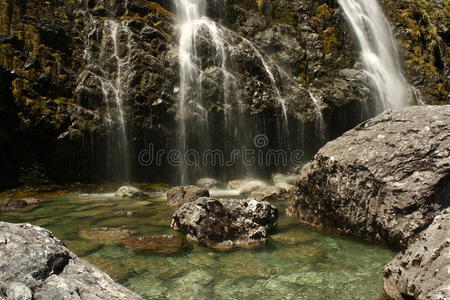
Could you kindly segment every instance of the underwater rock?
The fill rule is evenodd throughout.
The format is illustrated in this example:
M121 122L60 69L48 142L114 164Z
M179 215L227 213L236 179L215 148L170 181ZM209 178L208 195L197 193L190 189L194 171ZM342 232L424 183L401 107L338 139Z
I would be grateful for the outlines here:
M127 247L142 251L160 254L174 254L182 251L187 248L187 244L184 238L176 237L172 235L153 235L155 236L143 237L131 237L122 239L122 243Z
M316 239L312 234L307 232L307 231L300 229L292 229L285 232L277 233L271 236L271 239L276 242L286 244L296 244L307 243L315 241Z
M34 198L14 199L9 199L10 198L3 200L3 201L0 207L0 211L9 211L22 209L38 203L41 200Z
M102 246L96 243L96 242L91 240L87 241L85 240L78 239L76 240L64 240L63 242L67 248L68 248L77 255L81 257L83 257L90 254L101 247Z
M200 198L194 202L190 202L183 205L174 213L171 226L174 229L187 234L188 238L208 247L222 249L227 249L235 247L251 247L264 245L268 238L268 231L275 226L278 216L278 210L268 202L259 202L253 199L241 200L223 200L208 198Z
M410 245L407 249L396 256L395 259L385 266L384 273L384 290L389 297L396 300L411 299L450 299L450 278L449 274L450 268L450 209L446 209L443 213L437 216L429 227L421 233L415 242Z
M106 273L114 280L119 282L124 280L128 278L129 273L124 263L119 260L116 260L108 258L97 256L90 256L83 258L88 262L101 270Z
M271 276L274 271L271 266L267 264L262 261L254 254L248 251L242 252L239 251L229 254L220 260L224 265L219 271L220 274L226 278L230 278L237 279L245 277L264 278Z
M211 178L200 178L196 183L196 184L198 187L207 189L216 188L220 185L220 182L218 180Z
M52 235L52 233L42 228L28 224L12 224L0 221L0 298L13 299L33 299L37 300L60 299L81 299L128 300L137 300L142 298L113 281L110 277L85 261L81 259L64 247L62 243Z
M359 125L323 147L310 164L305 165L298 181L294 200L289 212L298 216L300 220L316 228L338 230L359 237L404 247L432 222L437 214L450 205L450 105L444 106L416 106L393 111L388 111Z
M200 188L196 186L191 185L189 186L181 186L175 187L171 189L167 192L167 202L169 206L181 206L182 204L194 201L201 197L209 197L210 195L208 189Z
M132 199L145 200L150 198L149 195L132 186L123 186L119 188L115 194L115 197L122 198L128 198Z
M81 238L98 241L100 243L111 244L120 243L121 239L128 237L134 232L128 229L118 228L111 228L103 227L101 228L96 228L83 230L79 234Z

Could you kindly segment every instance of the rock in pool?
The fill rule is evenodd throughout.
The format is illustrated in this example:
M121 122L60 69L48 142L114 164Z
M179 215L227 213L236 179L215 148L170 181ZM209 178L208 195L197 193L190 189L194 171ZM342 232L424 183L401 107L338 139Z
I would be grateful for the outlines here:
M188 186L181 186L175 187L171 189L167 192L167 202L169 206L173 206L177 207L182 205L186 203L194 201L201 197L209 197L210 195L207 189L197 187L197 186L190 185Z
M7 198L9 199L4 199L0 207L0 211L10 211L22 209L38 203L41 200L34 198L15 199L11 199Z
M340 137L328 143L316 154L315 159L304 167L297 183L296 194L290 212L298 216L303 222L320 229L337 229L345 233L371 240L375 240L405 248L420 232L426 228L441 211L450 205L450 105L442 106L415 106L386 112L357 126Z
M199 198L198 200L184 204L173 215L171 227L186 234L188 238L208 247L220 249L227 249L235 247L253 247L265 244L268 238L268 231L276 225L279 210L266 201L259 202L253 199L241 200L231 200L233 199L222 200L210 198Z
M122 243L127 247L148 252L156 253L161 254L174 254L182 251L187 248L187 244L185 238L176 237L172 235L153 235L155 236L143 237L131 237L122 239Z
M134 187L130 186L123 186L119 188L115 194L115 197L120 198L127 198L132 199L145 200L150 198L149 195Z
M102 227L100 228L96 228L83 230L79 234L81 238L98 241L99 243L110 244L120 243L122 239L130 236L133 232L132 230L120 228L112 228Z

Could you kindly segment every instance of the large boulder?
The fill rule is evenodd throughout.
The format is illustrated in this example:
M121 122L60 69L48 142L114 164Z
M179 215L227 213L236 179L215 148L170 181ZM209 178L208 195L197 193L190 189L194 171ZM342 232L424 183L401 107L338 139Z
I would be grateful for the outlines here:
M180 231L187 234L188 238L208 247L225 249L235 247L252 247L264 244L268 238L268 231L275 226L278 216L278 210L269 203L264 201L260 202L253 199L241 200L223 200L208 198L200 198L194 202L186 203L177 210L173 216L171 227L176 230Z
M426 299L441 300L450 299L450 209L448 209L441 214L437 216L431 225L425 231L420 234L418 238L407 250L402 252L392 261L385 267L384 276L384 288L387 295L391 298L396 300L413 299Z
M177 207L182 205L186 203L194 201L201 197L209 197L210 195L208 190L204 188L200 188L196 186L190 185L188 186L181 186L175 187L171 189L167 192L167 202L169 206L173 206Z
M78 257L70 251L48 231L42 228L28 224L15 224L0 222L0 299L44 300L53 299L74 299L136 300L142 298L116 283L107 275Z
M320 229L335 229L363 238L385 242L396 246L405 247L416 235L430 224L438 213L450 205L450 105L445 106L423 106L411 107L395 111L388 111L359 125L323 147L312 162L305 166L297 184L296 196L288 212L296 215L304 222Z

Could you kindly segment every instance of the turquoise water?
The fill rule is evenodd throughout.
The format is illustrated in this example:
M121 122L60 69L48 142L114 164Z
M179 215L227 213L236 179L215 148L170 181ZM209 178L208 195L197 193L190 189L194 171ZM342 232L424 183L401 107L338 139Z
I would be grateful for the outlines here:
M385 248L353 240L336 237L313 231L299 224L297 219L283 215L285 204L274 203L282 214L277 228L266 247L254 250L214 251L189 242L187 247L170 249L171 255L126 248L121 239L125 237L145 237L162 234L170 234L181 238L185 237L169 228L171 217L174 210L166 205L164 193L153 193L151 200L143 201L118 199L110 195L68 195L45 200L35 207L23 211L2 213L0 219L9 222L25 222L48 228L73 251L107 273L114 279L147 299L271 299L306 299L310 300L329 299L384 299L382 293L382 270L384 265L395 256L394 252ZM94 228L113 228L113 230L88 231Z

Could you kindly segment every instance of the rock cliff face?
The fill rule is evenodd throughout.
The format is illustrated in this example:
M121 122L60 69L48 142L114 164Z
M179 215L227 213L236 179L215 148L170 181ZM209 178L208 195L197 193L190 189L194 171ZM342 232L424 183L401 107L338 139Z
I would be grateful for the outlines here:
M52 181L114 179L120 178L120 174L112 174L115 159L109 159L107 153L114 153L111 132L121 125L107 110L114 90L107 87L118 74L117 62L109 60L114 41L108 36L117 25L118 57L122 65L119 87L124 91L122 96L131 155L145 148L150 141L158 148L166 149L174 144L178 95L177 36L173 4L168 1L129 0L125 2L100 0L73 1L3 0L0 4L0 140L0 164L5 167L0 177L0 186ZM361 120L361 103L370 99L351 34L336 2L323 0L287 1L269 1L233 0L208 6L208 15L219 22L228 30L230 72L235 75L240 98L249 120L268 132L269 137L276 134L273 115L278 113L272 83L264 71L259 57L247 41L251 42L271 63L276 81L286 98L294 131L300 120L305 123L304 128L311 140L310 155L315 151L314 128L315 108L308 93L301 87L308 87L320 101L329 129L329 138L335 137ZM448 38L444 5L437 1L422 1L418 4L385 0L386 8L403 43L409 79L418 85L427 102L448 102ZM223 112L223 104L218 96L223 92L217 83L222 80L219 70L209 67L208 52L213 46L204 39L205 93L212 119ZM164 179L173 171L164 164L159 168L141 168L133 158L132 168L136 177ZM218 122L216 131L220 132L222 124ZM112 25L105 20L115 20Z
M442 300L450 298L450 278L449 274L450 262L450 210L446 209L442 214L438 215L430 226L423 232L419 236L417 240L385 267L384 276L384 289L388 296L395 300L412 299L425 299Z
M322 148L315 157L314 161L305 167L297 183L296 197L290 211L298 215L302 221L319 228L336 229L360 237L403 247L409 244L416 235L430 224L438 213L450 205L450 106L426 106L412 107L396 111L389 111L359 125Z
M142 298L113 281L110 277L70 252L67 248L48 231L39 227L26 224L15 224L0 222L0 299L21 299L25 300L38 299L46 300L51 299L103 299L138 300Z

